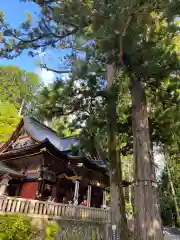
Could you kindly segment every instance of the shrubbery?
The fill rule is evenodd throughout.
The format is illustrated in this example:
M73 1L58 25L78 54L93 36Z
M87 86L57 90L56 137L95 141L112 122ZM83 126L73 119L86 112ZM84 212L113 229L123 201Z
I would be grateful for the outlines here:
M45 230L45 240L55 240L56 235L60 229L59 225L55 222L47 222Z
M37 233L37 229L33 228L31 224L31 219L25 216L21 215L16 215L12 214L14 215L1 215L0 218L0 240L31 240Z

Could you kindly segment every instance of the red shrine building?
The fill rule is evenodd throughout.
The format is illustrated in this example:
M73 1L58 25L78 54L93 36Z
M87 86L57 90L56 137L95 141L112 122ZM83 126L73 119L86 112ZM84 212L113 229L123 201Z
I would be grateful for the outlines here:
M16 128L7 142L0 146L0 195L18 198L45 201L50 201L64 204L83 205L97 208L106 207L106 192L109 191L109 178L107 166L103 161L84 156L78 151L77 151L79 143L78 138L74 137L59 137L53 130L31 117L24 117ZM129 182L123 181L124 186L128 186Z

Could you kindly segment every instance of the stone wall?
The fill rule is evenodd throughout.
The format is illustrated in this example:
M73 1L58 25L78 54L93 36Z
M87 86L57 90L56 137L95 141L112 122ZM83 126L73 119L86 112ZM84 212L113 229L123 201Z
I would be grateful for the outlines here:
M80 222L74 221L58 221L59 224L61 229L60 228L60 232L57 235L57 240L104 240L105 238L105 227L103 224L95 223L84 222L78 221Z
M40 234L36 239L37 240L43 240L44 238L45 227L48 221L49 222L54 222L58 223L59 227L59 231L56 235L56 239L54 240L109 240L108 235L108 230L109 226L106 224L97 222L79 221L68 220L49 218L39 218L38 216L35 218L33 218L32 224L39 228L41 233Z

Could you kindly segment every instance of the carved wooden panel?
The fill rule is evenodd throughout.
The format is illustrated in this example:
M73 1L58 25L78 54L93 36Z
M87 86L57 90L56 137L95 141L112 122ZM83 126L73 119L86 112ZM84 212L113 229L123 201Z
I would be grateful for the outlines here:
M30 136L26 133L27 134L23 133L23 135L20 135L16 141L12 144L12 149L17 149L33 145L36 143L35 140L32 139L31 136Z

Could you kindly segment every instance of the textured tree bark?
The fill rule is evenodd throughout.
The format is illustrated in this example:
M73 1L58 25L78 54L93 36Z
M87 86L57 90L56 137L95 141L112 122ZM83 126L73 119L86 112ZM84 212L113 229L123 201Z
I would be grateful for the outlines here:
M122 181L122 174L120 158L119 144L117 134L117 125L116 102L116 90L114 87L113 82L115 79L115 70L113 65L107 65L107 69L108 91L108 110L107 108L108 116L108 124L109 152L109 157L110 179L110 195L111 199L112 221L112 225L117 227L115 231L114 229L115 239L117 240L119 239L128 240L128 230L127 221L125 213L125 201L123 192Z
M157 203L157 187L154 168L151 153L151 146L149 132L148 116L146 98L145 90L141 82L137 79L135 75L131 75L132 89L132 118L133 138L134 160L134 179L135 183L134 190L134 201L135 223L135 232L134 232L136 240L163 240L163 235L161 221L158 204Z

